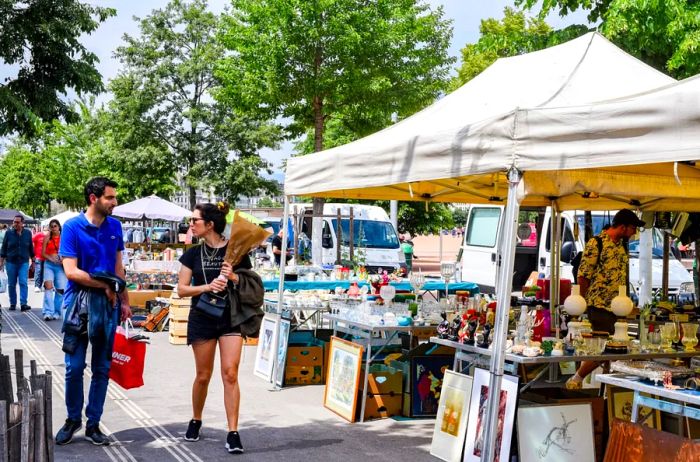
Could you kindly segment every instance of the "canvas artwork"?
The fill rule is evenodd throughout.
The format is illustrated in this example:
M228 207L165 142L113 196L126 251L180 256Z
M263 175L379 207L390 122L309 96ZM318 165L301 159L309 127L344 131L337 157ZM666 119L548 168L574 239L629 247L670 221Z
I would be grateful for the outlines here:
M290 320L282 318L279 324L279 340L277 350L277 361L275 373L275 384L279 387L283 386L288 344L291 325Z
M454 357L445 355L428 355L424 356L415 356L411 358L411 417L431 417L437 414L444 374L452 365Z
M274 360L277 352L276 348L277 331L279 327L279 315L267 313L263 319L261 326L254 370L254 374L270 382L272 378Z
M609 426L612 427L612 423L614 419L618 419L630 422L632 414L632 405L634 392L620 387L611 386L607 386L606 390L607 394L607 406ZM661 426L660 411L649 408L645 406L640 406L638 410L639 423L651 428L661 430Z
M524 407L518 408L518 440L520 461L525 462L595 462L595 452L592 408L590 403L581 403L566 405L551 405Z
M362 346L336 337L331 337L331 343L329 357L329 366L325 391L324 406L351 422L355 421L355 415L361 368L363 350Z
M480 462L484 441L484 427L486 419L486 400L489 395L489 371L478 368L474 372L474 379L472 387L465 449L463 462ZM518 377L504 375L503 377L499 399L499 408L498 429L496 441L496 449L494 461L498 462L499 460L508 461L518 392Z
M446 370L443 380L442 389L430 452L433 455L447 462L459 462L462 454L468 419L468 414L473 378L469 376Z

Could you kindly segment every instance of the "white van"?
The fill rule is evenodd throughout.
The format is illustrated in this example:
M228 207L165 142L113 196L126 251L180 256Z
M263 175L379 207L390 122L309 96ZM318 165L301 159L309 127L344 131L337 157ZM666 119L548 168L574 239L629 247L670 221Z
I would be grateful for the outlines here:
M497 278L496 254L501 235L504 207L496 205L472 205L469 210L461 253L461 280L477 283L484 292L493 292ZM547 278L551 273L550 208L534 210L521 210L519 216L518 231L513 279L513 290L518 291L525 283L532 272L544 273ZM578 229L583 230L584 213L561 212L562 245L560 270L561 278L573 280L571 261L576 254L584 249L583 233L574 232ZM688 303L694 300L694 285L691 275L676 258L671 257L669 263L669 294L681 303ZM661 232L655 229L652 268L652 285L654 294L661 291L662 270ZM629 244L630 268L630 283L638 294L640 286L638 252L638 241L632 240ZM593 212L593 233L598 234L606 223L610 222L614 213Z
M347 258L349 254L350 211L352 207L353 217L353 246L356 259L362 261L369 272L374 273L380 269L391 271L401 268L406 269L405 258L400 246L398 235L385 210L377 206L357 204L331 203L325 203L323 211L322 256L322 263L326 265L335 263L337 258L338 239L337 234L338 225L337 214L340 210L342 235L341 252L343 258ZM302 206L303 216L301 231L311 238L312 218L312 205Z

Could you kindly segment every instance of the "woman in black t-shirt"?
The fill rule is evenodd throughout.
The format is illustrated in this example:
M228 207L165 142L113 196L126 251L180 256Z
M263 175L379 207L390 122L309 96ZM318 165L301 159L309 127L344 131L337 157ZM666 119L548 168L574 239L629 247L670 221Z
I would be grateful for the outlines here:
M226 252L227 240L223 235L229 208L227 204L220 202L216 204L197 204L190 219L190 226L193 236L200 238L200 244L187 250L180 259L182 266L179 274L178 293L179 297L192 297L191 309L188 319L187 344L192 346L196 367L196 375L192 390L192 400L193 416L189 423L185 437L185 441L199 441L202 422L202 413L213 368L217 342L220 352L222 377L224 388L224 405L226 412L229 432L227 437L226 448L230 453L244 452L237 430L240 398L240 391L238 383L238 372L243 342L239 329L230 326L230 308L227 303L223 316L217 319L195 309L201 294L209 292L225 296L227 284L238 284L238 276L233 270L240 268L251 269L251 263L247 256L235 268L223 260Z

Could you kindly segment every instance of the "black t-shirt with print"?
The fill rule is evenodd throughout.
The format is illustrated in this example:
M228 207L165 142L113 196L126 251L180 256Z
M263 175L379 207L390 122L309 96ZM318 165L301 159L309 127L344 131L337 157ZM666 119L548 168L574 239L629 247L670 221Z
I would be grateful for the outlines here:
M212 248L203 243L185 251L179 260L181 264L192 270L192 286L202 285L213 282L216 277L220 274L226 251L226 246L219 248ZM249 257L246 255L238 265L232 269L251 269L252 267ZM198 303L199 296L192 297L192 307ZM204 264L204 272L202 269L202 261ZM204 251L201 246L205 246ZM204 278L206 272L206 280Z

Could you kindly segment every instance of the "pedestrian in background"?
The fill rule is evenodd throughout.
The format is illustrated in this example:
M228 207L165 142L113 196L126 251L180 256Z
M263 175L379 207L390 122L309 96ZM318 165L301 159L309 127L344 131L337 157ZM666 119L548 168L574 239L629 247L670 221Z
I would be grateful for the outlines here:
M414 253L414 244L411 240L408 233L401 237L401 249L404 254L406 262L407 270L408 273L412 272L412 265L413 259L418 259Z
M34 292L40 293L43 282L43 265L44 259L42 256L43 243L48 229L45 227L38 229L32 238L34 261Z
M17 302L17 292L16 287L19 282L20 289L20 307L23 312L31 309L27 302L28 294L28 275L30 267L33 266L33 255L34 251L32 241L32 235L30 231L24 227L25 223L24 216L18 214L14 217L12 225L13 229L7 232L0 248L0 270L6 267L8 279L8 290L10 302L9 310L15 310Z
M66 310L73 308L78 294L87 290L91 291L88 310L99 308L107 312L95 313L95 319L91 318L90 330L103 334L95 336L101 341L93 343L87 333L87 325L84 333L78 334L76 344L71 344L72 352L66 352L65 397L67 416L65 423L56 435L55 444L62 445L70 443L75 433L81 428L84 399L83 379L88 345L92 344L90 386L85 414L87 418L85 438L94 445L110 445L110 440L99 428L108 386L112 354L112 344L108 339L113 339L118 323L132 317L126 288L117 295L115 286L102 279L92 278L93 274L110 275L125 279L125 272L122 259L124 246L121 223L110 216L117 203L116 183L104 177L95 177L88 181L84 189L84 195L88 208L79 215L66 221L60 242L59 253L68 282L65 293L64 306Z
M49 224L49 235L44 239L42 247L42 255L44 263L43 277L44 283L44 298L42 312L43 318L45 321L61 319L61 310L64 291L66 287L67 279L61 261L59 254L61 233L62 229L60 222L56 219L52 219Z

